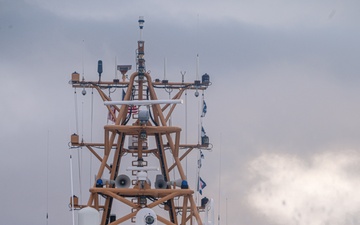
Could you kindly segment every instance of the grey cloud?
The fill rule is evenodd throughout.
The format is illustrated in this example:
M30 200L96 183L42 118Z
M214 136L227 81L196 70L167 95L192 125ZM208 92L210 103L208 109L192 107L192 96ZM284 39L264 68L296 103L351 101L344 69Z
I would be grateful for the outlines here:
M144 13L146 21L144 31L146 65L154 77L163 77L163 60L167 56L169 79L181 80L180 71L187 71L186 79L195 80L196 54L200 53L200 73L210 73L213 84L205 94L208 110L204 126L214 146L213 152L207 153L203 165L203 175L208 184L205 193L217 199L219 153L222 149L224 193L238 196L238 202L229 200L229 222L236 224L269 224L271 220L260 210L251 208L242 197L251 191L251 183L246 182L246 164L263 153L292 154L302 159L320 152L358 148L359 82L358 46L359 32L353 12L357 5L353 2L345 4L341 8L325 5L325 9L317 8L313 12L323 12L326 21L319 22L313 19L316 13L303 20L299 17L285 17L280 19L289 21L281 23L267 14L242 15L240 11L259 12L256 7L245 2L238 3L227 1L228 16L214 15L214 6L223 6L214 3L199 10L199 21L196 10L199 5L190 3L184 8L174 9L166 4L159 11L144 3L140 11L133 2L117 15L112 11L108 17L101 17L112 6L126 4L103 2L100 12L96 13L98 1L83 7L65 1L65 8L54 2L3 1L0 8L0 60L2 82L0 92L2 97L1 118L4 157L1 161L1 171L11 171L0 176L4 180L12 180L3 187L8 196L3 196L2 203L9 202L15 198L18 202L41 202L38 209L25 204L19 206L18 210L27 212L32 215L23 219L14 216L13 209L1 204L4 214L3 221L15 224L23 224L29 221L40 224L45 221L46 203L45 199L46 135L50 130L50 164L49 221L58 224L72 223L67 207L70 190L68 141L70 133L74 131L74 93L67 83L72 71L82 72L83 65L86 79L96 79L96 61L101 58L104 63L104 76L111 79L114 75L113 68L115 55L119 63L134 64L134 53L139 35L137 21L139 14ZM29 184L32 193L16 195L15 189L22 189ZM89 108L90 93L84 97L80 96L78 102L84 102L85 109ZM327 17L333 8L337 10L330 21ZM242 209L240 219L235 210L238 206ZM282 13L295 10L284 6ZM235 177L238 181L235 186L230 183ZM241 10L235 14L231 7L235 10L241 6ZM29 174L19 181L18 177L23 177L25 172ZM98 135L101 141L101 131L96 131ZM24 160L19 158L20 154L26 156ZM100 109L95 115L102 115ZM279 198L279 206L283 204Z

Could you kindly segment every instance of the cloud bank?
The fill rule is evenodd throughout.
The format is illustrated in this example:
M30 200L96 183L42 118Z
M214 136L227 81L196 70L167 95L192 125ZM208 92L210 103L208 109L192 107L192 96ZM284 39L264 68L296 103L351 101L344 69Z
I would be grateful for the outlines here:
M247 199L250 205L269 220L275 224L317 225L324 224L332 225L351 224L357 224L360 220L359 212L360 196L360 192L359 188L360 182L360 155L352 151L345 151L341 152L328 152L315 155L308 159L302 159L290 154L263 154L249 163L249 170L253 184L249 191Z

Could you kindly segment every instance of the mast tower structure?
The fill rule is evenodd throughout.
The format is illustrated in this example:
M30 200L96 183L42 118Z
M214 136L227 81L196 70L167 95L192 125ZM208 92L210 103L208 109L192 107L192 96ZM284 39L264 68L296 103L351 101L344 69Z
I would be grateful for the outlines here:
M71 197L70 205L74 209L82 209L91 207L101 213L101 225L111 225L124 224L129 220L137 225L162 223L168 225L180 225L193 224L194 218L198 225L203 225L199 213L206 205L197 206L194 197L194 191L189 187L186 175L182 166L181 162L193 149L209 149L209 144L207 136L200 144L180 144L181 127L169 126L169 121L177 103L182 102L181 97L185 90L205 90L211 85L208 74L203 75L203 79L192 82L170 82L166 80L153 80L145 68L144 43L140 36L137 48L136 69L126 81L125 74L132 67L128 65L117 67L123 75L123 80L104 81L100 79L102 71L102 61L99 60L98 69L99 81L92 81L80 80L80 75L74 71L70 82L73 88L95 89L104 102L109 114L114 120L114 125L104 125L104 143L92 143L80 141L78 134L72 134L71 139L71 148L85 147L99 160L100 164L94 184L89 190L90 194L86 204L79 204L75 196ZM105 91L111 88L127 89L122 101L112 101ZM134 160L126 170L130 171L134 179L132 180L122 171L120 166L125 155L131 155ZM177 92L170 100L159 100L156 90L166 90ZM151 187L151 183L147 175L148 171L159 170L160 174L156 175L155 187ZM115 201L127 207L128 211L124 210L120 213L114 214L113 206ZM151 162L144 159L152 155L161 167L159 168L150 165ZM172 180L170 172L175 171L179 174L180 179ZM143 27L144 19L139 17L140 33ZM149 148L148 144L149 140L156 144L154 148ZM155 206L160 206L160 213L155 213ZM125 139L129 139L129 147L125 146ZM99 153L94 149L101 148L103 152ZM109 179L103 178L109 174ZM177 204L174 199L178 199Z

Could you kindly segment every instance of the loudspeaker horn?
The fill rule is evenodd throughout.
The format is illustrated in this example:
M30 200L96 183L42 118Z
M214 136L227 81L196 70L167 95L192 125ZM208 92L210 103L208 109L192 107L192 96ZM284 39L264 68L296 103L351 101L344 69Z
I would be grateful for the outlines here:
M174 185L175 183L175 186L180 187L181 187L182 181L182 179L180 178L169 182L166 182L170 185Z
M102 187L107 184L110 185L116 184L115 183L115 181L109 179L103 178L101 178L97 180L96 183L96 187Z
M115 184L117 188L128 188L130 185L130 179L127 175L123 174L122 174L118 176L117 177L115 180Z
M167 182L165 182L163 175L159 174L157 176L156 174L155 188L158 189L166 189L167 187Z

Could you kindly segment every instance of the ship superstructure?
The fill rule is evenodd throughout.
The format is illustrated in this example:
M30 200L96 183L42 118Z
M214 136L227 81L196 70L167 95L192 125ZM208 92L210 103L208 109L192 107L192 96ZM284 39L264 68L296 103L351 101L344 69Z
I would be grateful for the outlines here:
M71 139L71 148L81 147L88 149L100 163L93 186L89 189L90 193L86 204L79 204L75 196L71 198L71 206L74 210L79 209L79 224L135 224L165 224L170 225L203 224L199 211L205 207L205 203L198 206L194 198L195 191L190 187L182 163L192 150L209 149L209 138L204 134L199 144L182 144L180 138L182 129L168 123L177 105L183 102L181 98L186 91L204 91L211 85L209 75L203 74L202 79L191 82L171 82L167 80L153 80L145 68L145 43L140 34L140 39L137 43L136 64L136 70L127 79L127 72L131 69L131 65L118 65L117 69L121 72L123 78L110 81L101 80L102 68L102 61L98 62L99 79L95 81L87 81L76 72L72 74L71 83L73 88L96 90L108 111L109 118L113 122L104 126L104 143L90 143L79 139L78 134L72 134ZM121 100L113 101L107 93L109 89L123 89ZM159 99L156 92L170 90L174 93L172 99ZM140 32L143 27L144 19L139 18ZM121 206L121 210L113 210L115 204ZM155 174L155 180L149 179L149 174ZM101 218L99 222L93 222L99 214ZM124 168L123 164L128 163L131 157L131 164ZM178 178L174 179L173 174L177 174ZM100 153L98 149L102 149Z

